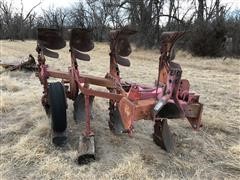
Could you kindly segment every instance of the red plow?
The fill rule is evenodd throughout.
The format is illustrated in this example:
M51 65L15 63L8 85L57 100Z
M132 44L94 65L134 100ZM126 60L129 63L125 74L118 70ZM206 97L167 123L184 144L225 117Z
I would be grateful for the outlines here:
M201 117L203 106L199 101L199 95L190 91L190 86L189 81L185 79L181 79L182 71L180 65L173 62L174 56L174 45L178 39L184 35L184 32L164 32L161 36L161 43L158 74L156 82L151 86L144 85L136 83L131 83L122 79L120 75L119 66L131 66L128 57L132 51L128 37L136 33L135 30L126 27L121 29L116 30L109 32L110 42L110 67L104 78L81 73L77 60L90 61L90 56L86 53L92 50L94 46L89 30L76 28L71 30L71 35L69 44L70 48L71 65L66 72L51 70L47 64L45 56L54 58L58 58L58 53L51 50L58 50L65 47L66 43L61 32L57 30L44 28L38 29L38 39L36 51L38 52L38 70L37 75L43 87L42 103L48 115L51 117L52 141L56 146L63 146L67 141L67 119L66 115L67 103L66 98L73 100L74 112L74 120L78 122L85 119L85 130L81 133L77 159L80 164L85 163L92 159L95 159L94 132L91 126L91 122L93 111L92 109L94 98L99 97L109 99L109 128L115 134L127 133L132 136L135 122L142 119L154 121L154 125L153 138L154 142L168 152L174 151L174 139L172 134L169 129L167 119L187 118L194 130L198 130L202 126ZM60 79L61 81L52 83L48 82L50 77ZM91 87L92 85L106 87L106 91Z

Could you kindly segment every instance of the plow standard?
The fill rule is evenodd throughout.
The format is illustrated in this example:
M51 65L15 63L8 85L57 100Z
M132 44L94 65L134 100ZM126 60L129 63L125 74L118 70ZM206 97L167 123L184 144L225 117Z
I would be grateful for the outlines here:
M51 50L58 50L65 47L66 43L61 32L57 30L42 28L38 29L38 38L36 51L38 52L38 65L37 75L43 87L42 103L48 115L51 117L52 141L56 146L63 146L67 141L67 119L66 115L67 103L66 98L73 100L74 112L74 120L77 122L85 120L85 130L81 133L77 159L79 164L85 163L92 159L95 159L94 132L91 126L91 122L93 110L92 109L94 98L99 97L109 99L109 118L108 122L110 130L116 134L127 133L132 136L135 122L142 119L146 120L150 120L154 122L153 133L153 138L154 142L168 152L174 151L174 139L172 134L169 129L167 119L187 118L194 130L198 130L202 126L201 117L203 106L199 101L199 95L190 91L190 86L189 81L185 79L181 79L182 71L180 65L173 62L174 56L174 45L178 39L184 35L184 32L164 32L161 36L161 41L158 76L153 86L129 82L121 78L120 74L119 65L124 66L130 66L130 62L128 58L131 52L131 47L127 37L136 33L136 31L126 27L121 29L116 30L109 32L110 42L110 67L104 78L80 73L81 68L78 64L77 60L90 61L90 56L86 53L92 50L94 46L89 30L76 28L71 30L71 35L69 44L71 65L66 72L51 70L47 64L45 56L54 58L58 58L58 53ZM50 77L62 80L58 82L48 82ZM106 87L106 90L99 90L96 86ZM91 87L93 84L95 88Z

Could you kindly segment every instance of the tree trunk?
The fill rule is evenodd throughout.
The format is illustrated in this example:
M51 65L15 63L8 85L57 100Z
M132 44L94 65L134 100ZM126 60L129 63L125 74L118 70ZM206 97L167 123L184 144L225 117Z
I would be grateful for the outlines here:
M198 4L199 2L198 7L198 20L201 22L205 21L204 20L204 1L206 0L198 0Z

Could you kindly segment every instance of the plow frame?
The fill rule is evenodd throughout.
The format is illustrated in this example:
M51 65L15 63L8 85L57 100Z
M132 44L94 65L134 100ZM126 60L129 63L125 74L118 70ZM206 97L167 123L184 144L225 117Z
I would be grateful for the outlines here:
M49 108L48 95L48 80L50 77L60 79L65 89L66 97L72 100L75 100L80 92L84 95L85 99L86 125L85 131L83 133L84 137L90 137L95 135L90 125L91 119L90 114L89 97L91 96L109 99L109 109L113 108L118 109L124 129L122 132L126 132L131 135L132 133L134 122L141 119L150 120L158 123L160 121L165 119L182 118L186 117L190 123L193 129L197 130L202 126L201 117L203 106L199 101L199 95L190 91L189 81L181 78L182 71L180 65L173 63L171 58L174 44L177 40L183 36L184 32L171 32L163 33L163 38L160 50L161 55L159 59L159 64L158 79L155 84L155 86L150 87L145 85L123 81L120 76L119 66L117 65L130 66L130 61L126 58L131 52L130 45L128 41L128 37L136 32L128 29L123 29L110 32L110 68L105 77L99 77L80 73L80 70L77 61L79 57L86 61L90 60L90 57L77 51L74 47L70 45L71 65L66 72L51 70L45 62L46 62L45 56L47 53L53 56L58 57L57 55L46 49L47 43L44 45L39 40L36 50L38 53L38 70L36 74L43 86L42 104L45 108ZM107 91L93 89L90 85L105 87ZM70 44L75 44L70 41Z

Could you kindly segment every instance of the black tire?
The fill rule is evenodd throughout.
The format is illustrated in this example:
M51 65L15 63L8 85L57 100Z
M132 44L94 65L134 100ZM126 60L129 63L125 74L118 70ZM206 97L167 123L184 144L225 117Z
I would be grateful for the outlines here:
M59 82L55 82L57 83L49 83L48 90L48 96L50 108L49 110L51 119L51 126L54 133L62 133L66 130L67 126L66 109L67 108L65 94L63 85Z

